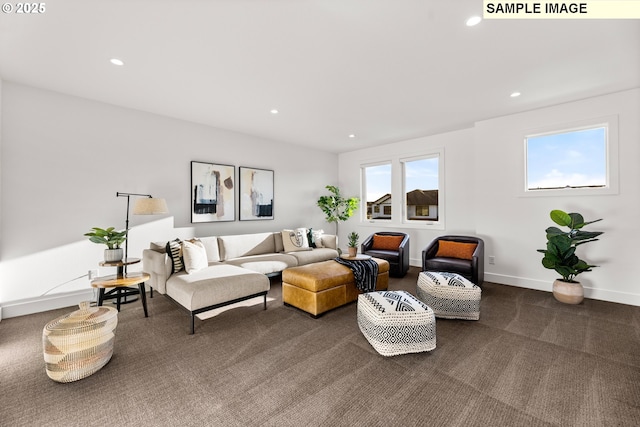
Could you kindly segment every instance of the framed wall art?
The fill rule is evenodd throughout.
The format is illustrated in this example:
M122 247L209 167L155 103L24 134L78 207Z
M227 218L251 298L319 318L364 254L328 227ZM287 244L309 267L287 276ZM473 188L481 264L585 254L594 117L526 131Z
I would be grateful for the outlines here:
M235 221L235 166L192 161L191 166L191 223L209 222L230 221Z
M274 198L274 171L240 166L239 169L240 191L240 220L270 220L274 218L273 214Z

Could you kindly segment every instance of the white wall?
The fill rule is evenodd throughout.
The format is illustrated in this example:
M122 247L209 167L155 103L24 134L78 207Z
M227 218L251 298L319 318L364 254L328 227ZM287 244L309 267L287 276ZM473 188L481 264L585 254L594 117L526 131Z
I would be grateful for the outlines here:
M238 234L259 231L272 231L299 226L327 228L322 213L315 203L327 184L335 184L337 173L337 155L127 109L11 83L5 81L2 88L1 204L0 279L0 304L6 306L9 301L37 298L52 288L96 268L104 247L89 243L83 236L92 226L125 228L126 198L116 198L117 191L149 194L166 199L176 228L178 234L211 235ZM190 164L192 160L234 165L247 166L274 170L275 180L274 220L190 224ZM148 245L148 231L137 231L139 224L158 224L156 232L164 235L168 224L160 217L131 216L129 255L140 257L142 248ZM89 287L85 278L56 289L52 294Z
M2 107L1 109L2 102L2 86L3 82L0 77L0 243L3 239L2 234L2 226L1 228L2 220L2 160L1 162L2 156ZM2 306L0 306L0 322L3 317ZM0 290L2 287L2 281L0 276Z
M421 250L436 236L446 234L469 234L481 236L486 242L486 256L495 255L495 265L490 265L485 258L485 280L493 282L549 291L557 274L540 266L542 255L535 250L546 245L545 229L553 224L549 218L549 211L556 209L582 213L587 220L604 218L589 229L605 232L600 241L579 247L582 258L601 267L577 277L585 287L585 297L636 305L640 305L640 289L635 278L640 277L640 265L636 259L638 251L633 246L640 238L640 228L637 218L640 211L640 143L640 89L627 91L479 122L469 129L345 153L339 155L339 182L346 195L359 195L360 185L359 169L362 164L392 156L418 154L421 150L443 147L445 151L445 230L429 230L390 228L360 222L359 217L351 219L339 228L342 240L350 230L358 231L363 238L378 230L396 230L408 232L411 237L411 265L421 266ZM555 124L562 124L618 114L619 122L619 194L561 197L519 197L524 158L523 136L527 130Z
M339 227L340 242L346 242L346 235L351 231L358 232L362 241L368 236L376 231L402 231L410 234L410 265L421 266L421 250L435 237L444 234L463 234L475 232L474 180L475 170L473 139L473 129L459 131L405 141L341 154L339 158L339 183L345 196L357 196L364 200L364 195L360 194L360 166L364 164L423 154L427 151L444 148L445 166L445 189L444 193L446 210L446 230L433 230L422 228L400 228L396 226L386 226L380 223L372 224L360 221L364 212L362 208L350 219ZM401 182L393 181L392 185L396 190L396 194L401 193ZM398 204L393 206L392 211L399 211L400 201L396 198L391 201Z
M640 160L640 88L538 110L484 121L476 124L475 140L476 144L475 168L478 172L476 181L476 232L485 239L487 254L496 256L496 266L487 265L486 280L544 290L549 290L558 273L543 268L540 263L541 256L535 249L545 248L546 240L544 230L553 224L549 218L549 212L553 209L582 213L586 220L604 219L586 229L605 232L598 241L578 248L582 258L601 267L577 277L585 287L585 296L605 300L640 305L640 291L636 278L640 276L640 268L634 243L640 239L638 216L640 209L640 177L638 165ZM549 125L561 125L587 119L618 115L619 131L619 195L519 197L519 190L523 184L522 169L523 157L523 136L527 130Z

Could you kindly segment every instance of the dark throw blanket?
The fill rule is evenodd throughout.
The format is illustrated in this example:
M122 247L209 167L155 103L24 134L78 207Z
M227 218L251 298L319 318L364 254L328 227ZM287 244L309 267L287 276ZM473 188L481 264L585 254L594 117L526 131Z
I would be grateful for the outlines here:
M353 260L347 260L340 257L336 257L335 261L350 268L354 275L356 288L363 292L371 292L375 291L378 272L378 263L372 259L360 260L357 261Z

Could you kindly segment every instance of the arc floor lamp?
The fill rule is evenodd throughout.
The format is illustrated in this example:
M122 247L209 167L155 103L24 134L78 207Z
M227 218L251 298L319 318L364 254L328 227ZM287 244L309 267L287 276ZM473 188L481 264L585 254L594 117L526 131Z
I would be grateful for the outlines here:
M126 222L125 230L126 232L124 260L125 261L124 270L126 276L126 265L128 254L128 240L129 222L130 200L132 196L136 197L133 209L133 215L157 215L169 213L165 198L154 198L149 194L127 193L117 192L117 197L127 197Z

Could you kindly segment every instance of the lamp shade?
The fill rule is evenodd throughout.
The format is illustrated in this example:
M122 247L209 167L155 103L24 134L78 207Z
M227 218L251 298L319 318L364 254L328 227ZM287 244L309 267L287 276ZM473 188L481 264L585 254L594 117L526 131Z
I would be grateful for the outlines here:
M165 199L161 198L156 198L147 197L136 199L133 209L133 215L152 215L165 214L169 212Z

